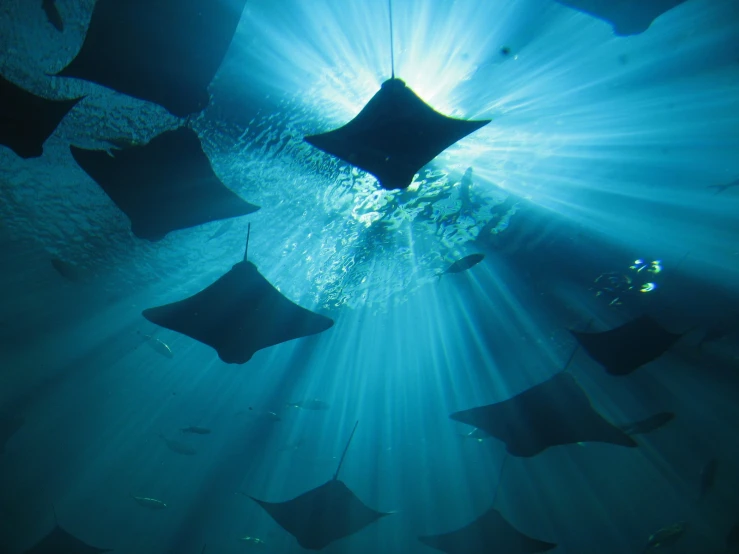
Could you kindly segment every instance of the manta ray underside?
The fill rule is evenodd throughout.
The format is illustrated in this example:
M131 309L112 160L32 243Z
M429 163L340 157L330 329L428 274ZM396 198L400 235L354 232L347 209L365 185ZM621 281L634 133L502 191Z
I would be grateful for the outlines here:
M612 24L616 35L625 36L639 34L647 30L656 18L687 0L559 0L555 0L562 4L598 18Z
M603 418L592 406L589 399L570 373L561 372L548 380L504 401L451 414L451 419L474 426L504 442L510 455L521 457L531 457L552 446L585 442L601 442L630 447L638 446L633 439Z
M428 546L449 554L478 554L485 553L516 554L530 554L548 551L556 548L556 544L542 541L527 536L516 529L494 508L490 508L487 512L468 525L457 530L439 535L422 536L418 539Z
M383 188L390 190L407 188L418 171L451 145L487 124L491 120L467 121L447 117L437 112L425 103L400 79L393 78L384 82L379 90L355 118L342 127L326 133L303 137L306 142L376 177Z
M619 327L603 332L596 333L571 331L577 341L590 356L604 367L607 373L618 376L628 375L640 367L656 359L668 350L682 335L668 332L649 316L644 315Z
M177 302L144 310L141 315L153 323L188 336L215 349L220 359L227 363L243 364L249 360L257 350L327 330L334 324L332 319L298 306L283 295L262 276L253 263L245 260L236 264L224 275L212 284L193 296Z
M209 102L208 87L226 54L247 0L98 0L95 5L85 40L75 59L57 75L78 78L99 84L127 95L159 104L175 116L182 117L203 110Z
M159 134L147 144L113 151L113 155L101 150L88 150L71 146L72 155L80 166L130 219L132 232L137 237L154 241L161 239L170 232L203 224L208 222L245 215L257 211L259 207L244 201L224 185L215 174L196 133L186 126Z
M313 550L320 550L335 541L356 533L368 525L390 514L368 508L342 481L338 480L338 474L356 428L356 423L353 432L346 446L333 479L322 485L288 501L277 503L263 501L250 496L255 501L284 529L296 538L301 547Z
M43 152L43 144L53 133L61 121L81 98L66 100L51 100L37 96L29 92L0 76L0 129L0 144L5 145L22 158L27 159L41 156Z

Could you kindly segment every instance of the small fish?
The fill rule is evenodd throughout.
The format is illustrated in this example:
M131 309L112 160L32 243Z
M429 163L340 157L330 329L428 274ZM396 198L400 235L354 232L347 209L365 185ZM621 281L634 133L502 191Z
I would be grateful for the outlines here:
M461 202L460 214L474 211L480 208L481 204L475 200L473 202L470 188L473 182L473 167L468 167L459 183L459 199Z
M318 411L328 410L330 406L327 402L316 398L305 401L301 401L293 403L288 403L287 406L290 407L307 410Z
M173 440L167 438L167 437L160 433L158 436L162 439L170 450L179 454L186 455L196 455L197 451L192 447L186 444Z
M141 333L140 331L136 331L140 336L147 340L147 344L149 344L155 351L164 356L168 358L173 358L173 353L170 347L165 343L159 339L147 334Z
M460 185L463 187L469 187L472 183L472 179L474 172L473 167L467 167L460 181Z
M235 415L241 415L246 414L251 418L257 421L268 422L278 422L282 421L281 417L275 412L269 411L254 410L253 407L249 407L248 411L242 410L238 411Z
M119 137L103 140L110 146L105 151L111 158L115 158L117 151L128 149L130 148L144 146L146 143L130 137Z
M257 415L257 419L270 421L277 422L281 421L281 417L276 413L271 411L266 411Z
M644 553L662 549L666 547L674 545L683 535L687 529L687 523L683 522L679 522L660 529L649 537L645 548Z
M296 451L297 450L303 445L303 441L302 440L298 440L294 442L289 442L278 448L278 452L292 451Z
M63 32L64 28L63 21L54 0L42 0L42 7L50 24L52 24L59 32Z
M203 435L212 433L210 429L198 426L190 426L185 428L180 428L181 432L185 433L198 434Z
M714 484L718 461L715 458L708 461L703 467L700 472L700 487L698 496L698 500L702 498L710 491Z
M256 537L246 536L239 539L240 541L249 543L250 544L256 546L262 546L266 544L263 540Z
M716 189L716 194L723 192L728 189L731 188L739 186L739 179L738 179L726 184L716 185L708 185L707 188L712 188Z
M167 504L159 500L153 498L133 496L132 497L136 502L142 506L152 509L156 510L167 509Z
M459 273L467 270L481 262L484 258L484 254L477 253L466 256L456 261L443 272L437 273L437 277L441 278L442 275L452 273Z
M216 230L206 241L210 241L219 237L223 235L232 227L234 220L232 219L228 219L221 224Z
M629 435L646 434L654 431L664 426L675 418L675 414L671 412L660 412L642 420L625 424L618 426L620 430Z
M111 149L119 150L123 150L128 148L137 147L144 145L145 143L136 139L128 137L118 137L116 138L107 139L104 141L111 145Z
M492 437L490 435L481 429L475 428L468 433L461 435L462 437L476 440L477 442L481 442Z

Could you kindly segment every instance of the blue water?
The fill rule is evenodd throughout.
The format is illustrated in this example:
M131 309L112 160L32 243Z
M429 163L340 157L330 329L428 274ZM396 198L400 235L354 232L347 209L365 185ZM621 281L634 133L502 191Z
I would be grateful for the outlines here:
M243 492L270 501L286 500L330 480L355 421L360 421L340 477L369 507L394 514L326 548L326 553L431 553L416 536L451 531L471 522L493 504L521 532L557 544L556 554L641 552L650 534L677 521L689 528L669 554L723 553L726 535L739 518L739 219L739 188L711 189L739 179L739 8L735 0L689 0L659 17L644 34L619 38L608 23L550 0L394 0L395 74L444 115L494 121L446 151L420 173L408 192L384 192L373 179L302 142L302 135L329 131L352 118L391 75L387 4L378 0L249 0L222 67L210 87L211 105L192 122L217 174L230 189L261 208L210 241L220 222L175 232L156 244L134 238L128 220L70 157L68 145L106 149L105 140L125 136L144 142L178 123L165 109L82 81L51 77L74 57L84 39L94 1L58 1L66 32L56 34L34 1L5 0L0 7L0 73L37 94L57 98L88 95L44 145L44 156L26 161L0 146L0 412L21 414L26 421L0 455L0 553L25 552L58 522L88 543L123 553L225 553L292 553L303 549ZM612 328L646 311L675 333L689 331L668 353L628 377L612 378L580 350L569 368L603 417L620 424L665 410L677 413L670 425L638 439L636 450L595 443L553 447L533 458L507 458L501 441L463 439L469 428L449 420L449 413L509 398L559 372L576 345L567 329ZM260 351L243 366L223 364L211 348L145 321L140 311L196 293L242 258L247 224L251 224L250 261L291 300L336 320L330 331ZM636 258L663 264L652 293L629 292L616 306L598 292L594 280L604 272L626 273ZM487 257L468 272L436 278L452 261L478 251ZM711 459L718 459L715 486L698 500L701 468ZM462 178L470 166L475 210L461 211ZM51 257L75 264L79 282L66 281L51 267ZM315 398L328 402L329 410L312 412L285 405ZM169 450L159 433L197 449L188 457ZM130 495L161 499L169 508L155 512L138 505ZM164 357L138 333L151 334L171 347L173 358ZM720 324L725 336L697 348L703 332ZM178 430L194 424L212 429L209 435L185 435ZM263 546L238 541L243 536L259 537Z

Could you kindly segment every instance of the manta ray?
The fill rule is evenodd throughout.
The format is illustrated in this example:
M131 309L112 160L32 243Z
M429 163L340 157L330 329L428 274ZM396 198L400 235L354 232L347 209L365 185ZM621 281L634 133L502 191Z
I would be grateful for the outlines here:
M366 506L338 477L346 453L356 430L357 422L347 443L333 478L325 484L304 493L290 500L282 502L269 502L249 496L256 502L284 529L295 537L302 548L313 550L319 550L340 539L356 533L368 525L390 514L379 512Z

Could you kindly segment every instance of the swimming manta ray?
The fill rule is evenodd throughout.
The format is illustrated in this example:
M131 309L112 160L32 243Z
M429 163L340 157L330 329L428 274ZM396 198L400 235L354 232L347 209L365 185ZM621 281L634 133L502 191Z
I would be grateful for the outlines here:
M295 339L319 333L328 329L333 325L333 320L300 307L285 297L261 275L254 264L245 259L248 248L248 235L244 261L239 262L215 282L193 296L177 302L144 310L141 315L153 323L188 336L214 348L221 360L227 363L243 364L249 360L257 350Z
M668 332L651 317L647 315L643 315L623 325L608 331L596 333L571 331L576 340L593 359L602 365L609 374L619 376L628 375L640 367L656 359L669 349L682 335Z
M392 0L389 0L389 30L391 61L391 78L383 82L380 89L370 100L354 119L338 129L320 134L305 136L304 141L376 177L381 187L388 190L405 189L410 185L416 173L442 152L458 141L487 124L490 120L467 121L448 117L437 112L422 100L400 79L395 77L393 33Z
M656 18L687 0L556 0L561 4L596 17L612 24L616 35L623 36L639 34L647 30Z
M381 88L355 118L342 127L329 132L303 137L306 142L376 177L383 188L390 190L407 188L418 171L451 145L487 124L491 120L467 121L447 117L435 111L422 100L400 79L392 77L382 84Z
M472 523L454 531L437 535L422 536L418 539L428 546L449 554L479 554L483 553L518 554L530 554L548 551L556 548L556 544L534 539L518 531L494 508L490 509Z
M379 519L390 514L373 510L362 503L344 483L338 480L338 475L345 456L357 426L355 425L332 480L291 500L278 503L263 501L250 496L257 503L284 529L295 537L301 547L313 550L320 550L335 541L353 534Z
M14 151L20 157L26 159L42 156L43 150L43 144L53 133L67 113L82 99L78 98L67 100L50 100L31 93L14 84L0 75L0 128L0 143Z
M589 399L570 373L560 372L552 378L505 401L457 412L450 415L451 419L474 426L504 442L510 455L521 457L531 457L552 446L585 442L602 442L635 448L638 444L625 433L604 419L592 406Z
M216 175L196 133L186 126L160 134L144 145L115 150L113 156L102 150L88 150L71 146L71 153L77 163L105 192L130 219L132 233L139 238L156 241L173 231L187 228L218 220L246 215L257 211L259 207L246 202L225 186Z
M91 546L64 530L56 521L56 513L55 515L55 527L37 543L29 549L25 551L25 554L99 554L112 551L110 549L103 549Z
M57 75L78 78L99 84L124 94L159 104L175 116L182 117L203 110L209 102L208 87L226 54L247 0L214 1L210 0L97 0L84 43L74 60Z

